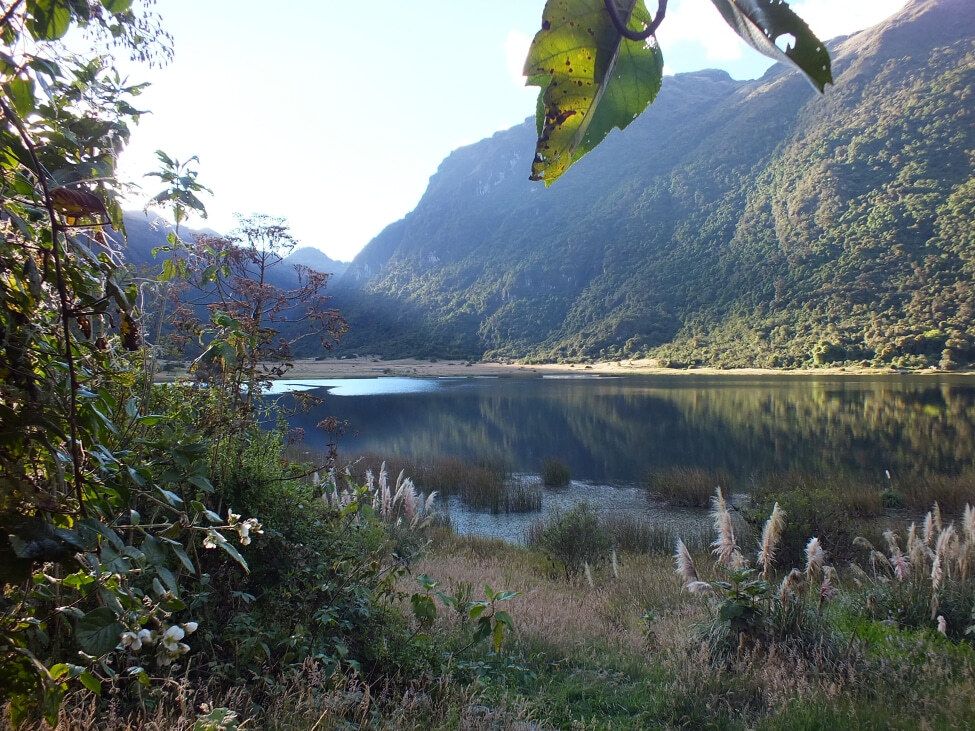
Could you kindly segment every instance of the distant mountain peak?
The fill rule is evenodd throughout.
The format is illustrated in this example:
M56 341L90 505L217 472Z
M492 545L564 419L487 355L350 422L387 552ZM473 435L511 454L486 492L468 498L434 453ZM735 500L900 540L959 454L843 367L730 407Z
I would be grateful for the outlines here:
M311 246L306 246L295 250L285 258L285 263L302 266L324 273L331 274L337 277L344 273L348 267L348 263L334 260L319 249Z

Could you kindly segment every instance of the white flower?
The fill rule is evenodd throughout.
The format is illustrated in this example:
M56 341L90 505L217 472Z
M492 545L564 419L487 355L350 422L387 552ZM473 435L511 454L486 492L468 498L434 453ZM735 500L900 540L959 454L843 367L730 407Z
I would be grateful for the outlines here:
M134 652L138 652L142 646L142 642L136 633L130 631L126 631L121 634L120 640L123 647L131 650Z
M180 641L185 637L185 631L180 627L175 625L168 628L163 634L161 642L164 649L171 654L180 654L179 649Z
M207 549L216 549L220 543L224 543L226 539L220 534L213 529L209 529L203 541L203 547Z
M152 645L155 641L155 637L154 633L147 629L142 629L137 632L127 631L122 633L121 638L121 643L123 647L135 652L140 651L144 645Z
M237 531L242 545L246 546L251 543L250 533L259 534L263 534L262 525L254 518L250 518L242 522L238 523L235 527Z
M231 527L236 526L239 521L241 516L232 512L228 508L228 522Z
M198 623L194 621L189 621L191 622L184 623L179 626L184 630L186 635L193 634L198 628Z

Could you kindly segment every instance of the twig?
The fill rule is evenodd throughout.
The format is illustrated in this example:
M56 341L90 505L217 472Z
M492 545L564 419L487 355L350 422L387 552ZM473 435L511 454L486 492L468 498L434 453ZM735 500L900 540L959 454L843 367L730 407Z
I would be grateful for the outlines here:
M22 2L22 0L14 0L14 1L8 10L4 14L0 20L0 27L4 26L13 16L18 7Z

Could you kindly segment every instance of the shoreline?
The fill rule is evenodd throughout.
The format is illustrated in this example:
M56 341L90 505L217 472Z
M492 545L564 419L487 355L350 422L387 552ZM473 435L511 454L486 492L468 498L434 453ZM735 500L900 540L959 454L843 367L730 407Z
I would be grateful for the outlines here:
M293 369L285 376L289 380L304 378L405 377L524 377L601 375L612 376L657 376L680 377L707 376L732 377L736 376L791 377L841 376L845 377L902 375L909 376L975 376L975 371L942 371L938 370L906 371L872 368L814 368L789 370L753 368L725 369L710 367L690 369L671 369L656 367L651 361L631 360L583 364L531 364L463 361L457 360L432 361L413 359L381 360L366 357L358 358L317 360L311 359L295 360Z
M377 358L359 357L358 358L302 359L294 361L294 367L285 375L286 380L330 378L422 377L532 377L555 376L663 376L676 378L687 377L816 377L908 376L915 377L970 377L975 376L974 370L948 371L929 369L914 371L880 368L851 368L845 367L790 369L739 368L731 369L705 367L690 369L670 369L657 367L652 360L628 360L607 362L566 364L531 364L453 360L434 361L415 359L382 360ZM185 369L179 368L157 374L157 381L171 381L186 375Z

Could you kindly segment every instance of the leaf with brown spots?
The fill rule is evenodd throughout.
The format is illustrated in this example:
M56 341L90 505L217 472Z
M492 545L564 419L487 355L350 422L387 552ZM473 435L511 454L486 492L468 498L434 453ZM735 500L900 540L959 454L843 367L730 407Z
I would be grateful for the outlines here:
M652 102L660 88L663 68L662 55L653 38L648 42L625 40L615 28L603 0L548 0L543 15L542 28L533 41L525 67L528 84L541 87L537 114L538 140L531 178L551 185L575 162L595 147L615 128L623 129ZM642 30L652 19L641 0L615 0L620 13L634 30Z

